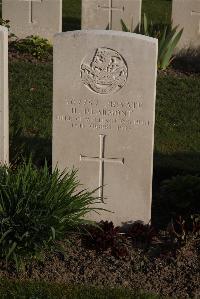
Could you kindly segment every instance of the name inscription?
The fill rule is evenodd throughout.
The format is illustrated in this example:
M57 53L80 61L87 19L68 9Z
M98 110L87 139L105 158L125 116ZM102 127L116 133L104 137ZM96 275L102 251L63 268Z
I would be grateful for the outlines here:
M96 99L70 99L66 98L64 99L66 106L65 113L61 115L56 115L56 121L65 122L67 126L77 129L105 130L125 131L135 129L140 127L144 127L148 128L150 125L150 120L140 117L140 115L144 108L144 104L140 99L137 101L132 100L120 101L108 101L104 106Z

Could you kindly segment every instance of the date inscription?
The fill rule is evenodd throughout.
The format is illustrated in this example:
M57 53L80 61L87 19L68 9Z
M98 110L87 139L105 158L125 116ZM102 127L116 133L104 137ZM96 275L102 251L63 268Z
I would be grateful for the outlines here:
M113 100L107 101L105 105L100 104L97 99L72 99L64 98L65 106L65 112L61 114L55 116L56 120L57 121L65 123L67 127L78 129L104 130L124 131L131 130L142 127L148 128L150 125L150 120L141 117L144 105L139 97L138 100L114 101Z

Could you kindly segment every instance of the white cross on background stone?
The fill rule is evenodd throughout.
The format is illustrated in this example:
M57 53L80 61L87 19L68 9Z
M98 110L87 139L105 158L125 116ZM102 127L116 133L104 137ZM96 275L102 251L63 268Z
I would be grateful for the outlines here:
M109 13L108 28L110 30L112 29L112 25L113 11L121 11L123 12L125 8L124 7L123 5L120 9L120 7L114 7L113 4L113 0L108 0L109 2L108 6L101 6L99 3L98 8L99 9L108 10Z
M33 2L37 2L42 3L43 0L19 0L19 1L23 2L21 1L25 2L29 2L29 23L33 24L34 23L36 22L33 20Z
M198 16L199 18L199 29L198 34L200 34L200 12L195 11L191 11L191 16Z
M103 201L103 197L104 179L104 163L111 163L124 164L124 158L106 158L104 157L105 143L105 139L106 135L99 134L100 142L100 146L99 157L91 157L80 155L80 161L85 162L98 162L99 164L99 196Z

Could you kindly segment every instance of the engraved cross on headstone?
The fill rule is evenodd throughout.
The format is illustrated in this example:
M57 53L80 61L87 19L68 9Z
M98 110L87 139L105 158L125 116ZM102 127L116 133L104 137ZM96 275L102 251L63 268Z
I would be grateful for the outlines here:
M198 16L199 18L199 29L198 34L200 34L200 12L195 11L191 11L191 16Z
M98 9L108 10L109 13L108 28L110 30L112 29L112 25L113 11L121 11L123 12L125 8L124 7L123 5L120 9L120 7L114 7L113 4L113 0L108 0L109 2L108 6L100 6L102 5L98 4Z
M29 23L32 24L36 23L33 19L33 2L37 2L42 3L43 0L19 0L19 1L23 2L21 1L25 2L29 2Z
M105 135L100 134L99 136L100 140L100 146L99 157L91 157L80 155L80 161L87 162L98 162L99 164L99 196L103 201L103 197L104 179L104 163L111 163L124 164L124 158L106 158L104 157L105 141Z

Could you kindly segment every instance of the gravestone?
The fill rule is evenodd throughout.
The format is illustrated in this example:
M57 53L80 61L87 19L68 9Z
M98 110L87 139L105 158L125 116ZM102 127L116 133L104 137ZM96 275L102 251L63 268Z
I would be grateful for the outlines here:
M6 27L0 26L0 164L4 163L8 164L9 160L9 137L8 139L9 133L8 111L8 31Z
M61 170L74 167L79 170L78 174L83 187L93 189L99 187L97 195L107 204L103 207L115 213L101 212L100 217L96 213L90 216L96 220L111 219L116 225L126 221L143 220L146 224L150 220L151 214L152 169L154 136L154 125L157 59L157 40L152 38L130 33L114 31L90 30L84 30L59 34L55 36L54 45L54 86L53 121L53 167L58 166Z
M179 29L184 28L184 30L180 41L177 48L180 49L195 48L200 47L200 1L198 0L173 0L172 13L172 18L173 24L174 26L179 25Z
M37 35L47 39L52 40L55 33L62 31L62 0L3 0L2 5L2 13L3 19L10 20L10 31L16 35L17 37L22 38L32 35Z
M99 29L122 30L121 19L124 21L128 28L132 28L135 30L140 22L141 14L141 0L86 0L82 0L82 29Z

